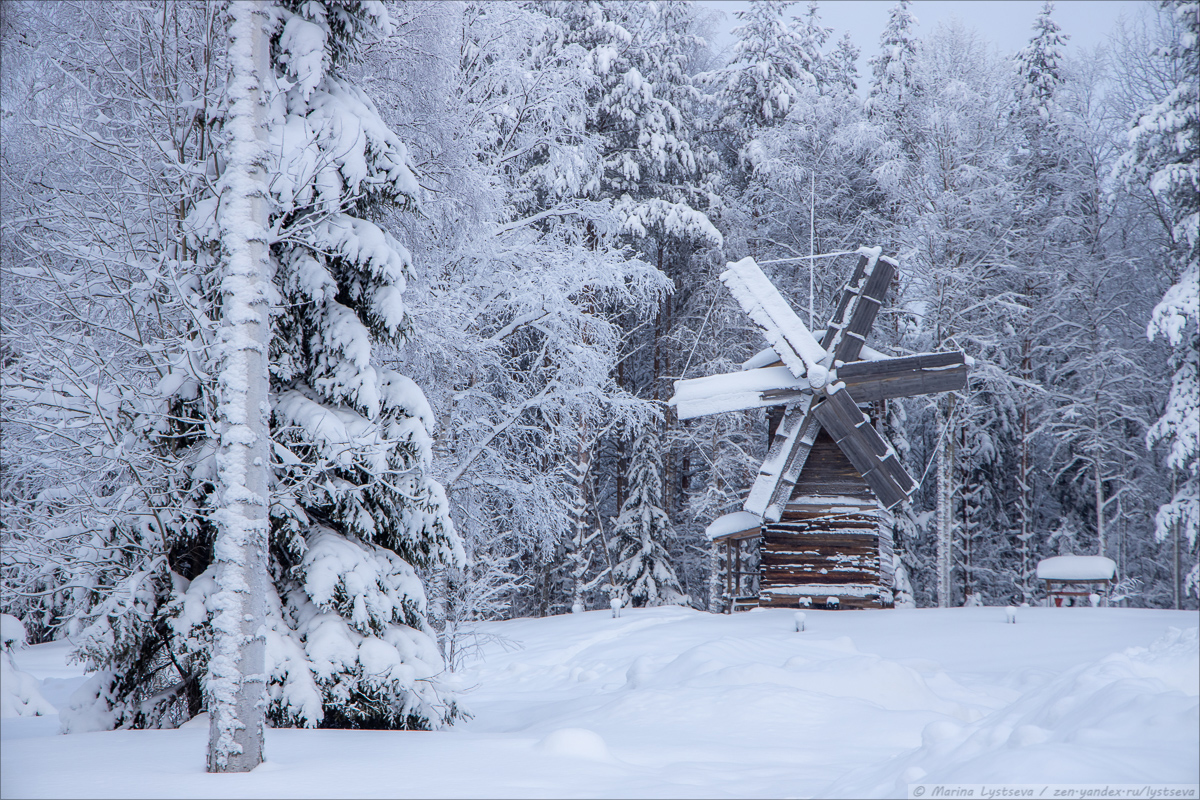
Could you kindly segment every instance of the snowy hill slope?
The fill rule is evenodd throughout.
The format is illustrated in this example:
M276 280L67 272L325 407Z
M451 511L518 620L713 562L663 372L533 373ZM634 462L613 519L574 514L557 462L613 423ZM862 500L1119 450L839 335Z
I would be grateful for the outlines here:
M1005 625L1003 608L807 613L807 631L796 634L791 611L767 610L727 617L670 607L630 611L613 620L608 612L483 624L479 648L459 677L474 719L451 730L436 733L269 730L266 763L250 775L203 774L204 727L200 719L179 730L54 736L54 718L3 720L3 797L238 797L242 796L339 797L722 797L905 796L908 781L1196 783L1200 777L1200 673L1194 613L1123 609L1020 609L1017 625ZM21 651L17 666L44 679L47 698L62 702L64 647L56 644Z

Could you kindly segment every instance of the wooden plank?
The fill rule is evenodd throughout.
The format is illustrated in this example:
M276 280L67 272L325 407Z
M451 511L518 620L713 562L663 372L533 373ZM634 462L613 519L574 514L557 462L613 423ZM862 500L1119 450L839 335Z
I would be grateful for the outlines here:
M850 380L861 377L883 377L910 372L914 370L927 369L935 370L965 364L965 354L961 351L926 353L909 356L882 359L871 361L858 361L847 363L838 369L838 377L849 384Z
M889 261L881 257L877 259L871 275L867 278L843 335L837 345L834 355L835 359L848 363L857 360L866 338L869 334L879 308L886 296L887 290L895 273L895 269Z
M852 301L858 297L858 288L863 278L868 260L867 256L861 256L851 277L851 278L843 289L837 308L827 327L820 346L828 351L838 333L844 326L848 316L852 311L851 306Z
M848 459L860 473L885 508L891 508L905 499L912 484L911 477L904 481L901 475L908 477L893 456L892 463L885 465L877 452L882 447L886 452L887 446L870 425L846 390L841 390L832 394L813 406L813 412L824 426L828 429Z
M965 365L937 372L917 371L897 376L890 376L880 380L865 378L844 381L856 400L864 404L886 399L932 394L963 389L967 384L967 370ZM799 392L771 392L772 396L763 398L764 402L786 402L789 395L795 395ZM843 379L839 370L838 379Z
M783 472L772 493L769 508L774 508L782 512L791 496L798 477L804 468L815 440L820 431L820 423L809 412L805 431L793 446L785 464ZM780 514L772 514L775 519L779 519Z
M907 495L915 488L915 482L903 467L893 452L882 460L880 468L884 470L899 489Z
M828 432L822 428L815 440L806 465L798 477L790 499L780 519L786 519L794 512L802 511L796 504L809 504L808 497L831 497L852 498L861 504L860 508L878 509L876 499L861 475L849 461Z
M965 389L967 378L965 355L960 351L947 353L932 353L893 359L846 364L838 369L837 379L845 383L858 403L867 403L885 399ZM767 399L777 399L787 390L774 390Z

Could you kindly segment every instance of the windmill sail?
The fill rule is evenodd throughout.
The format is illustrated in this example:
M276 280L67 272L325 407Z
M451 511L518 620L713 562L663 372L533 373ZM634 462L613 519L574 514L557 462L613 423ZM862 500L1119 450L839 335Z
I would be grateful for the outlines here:
M793 310L767 278L752 258L748 257L730 264L720 277L744 310L762 331L769 344L773 347L789 370L797 378L808 377L812 385L818 387L824 385L827 366L822 363L827 354Z
M860 410L845 388L833 392L813 407L813 413L838 444L853 466L858 470L884 507L890 509L905 499L915 486L914 482L901 465L893 449L883 440Z

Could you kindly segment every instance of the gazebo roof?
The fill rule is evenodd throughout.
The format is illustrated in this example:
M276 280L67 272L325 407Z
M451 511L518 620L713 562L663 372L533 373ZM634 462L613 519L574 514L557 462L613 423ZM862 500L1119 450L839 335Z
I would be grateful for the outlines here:
M708 539L714 540L741 533L757 530L762 525L762 518L750 512L740 511L721 515L707 527L705 532Z
M1039 562L1037 568L1038 579L1058 580L1093 581L1112 580L1116 572L1116 564L1112 559L1101 556L1058 556L1045 559Z

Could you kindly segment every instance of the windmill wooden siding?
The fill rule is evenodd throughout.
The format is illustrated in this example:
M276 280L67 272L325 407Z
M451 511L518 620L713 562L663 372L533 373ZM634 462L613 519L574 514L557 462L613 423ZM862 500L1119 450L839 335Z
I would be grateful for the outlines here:
M837 597L841 608L883 608L892 606L892 546L890 514L881 509L869 487L828 433L820 432L779 522L763 524L760 543L759 605L770 607L824 606L828 597Z

